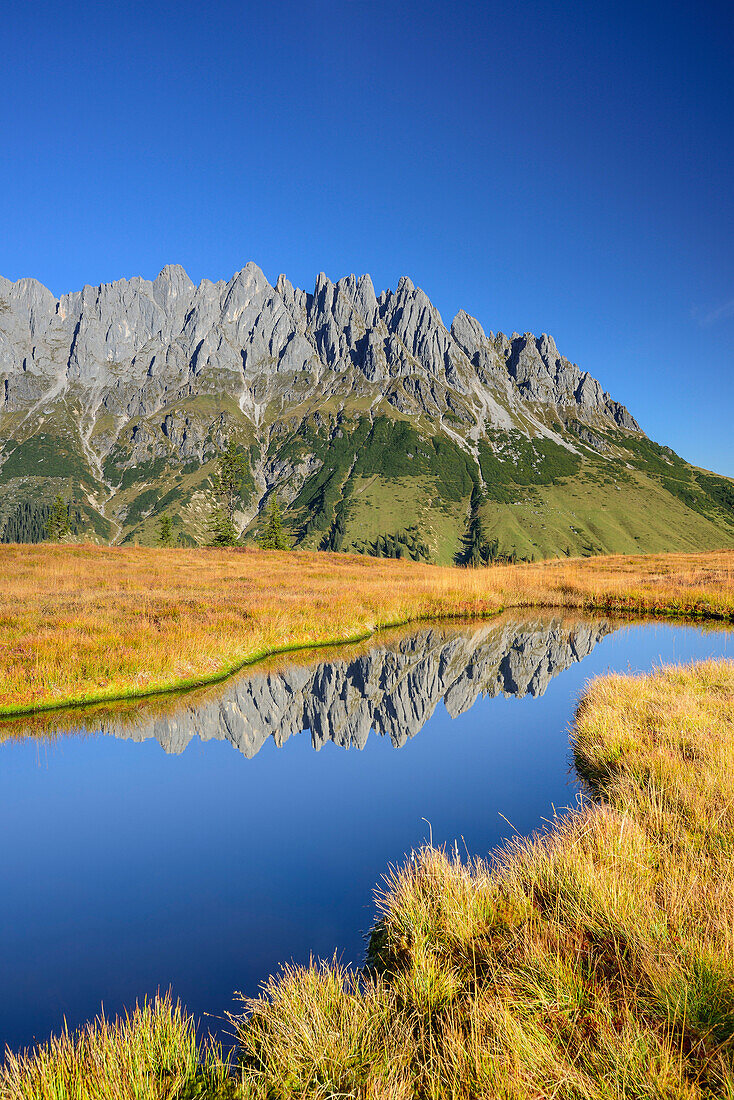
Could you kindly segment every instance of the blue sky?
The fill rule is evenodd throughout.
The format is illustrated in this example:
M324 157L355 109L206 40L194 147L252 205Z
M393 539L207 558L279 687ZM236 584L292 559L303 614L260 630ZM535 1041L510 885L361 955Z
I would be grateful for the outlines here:
M273 282L280 271L310 290L317 273L371 272L378 290L408 273L432 298L448 324L459 307L477 316L488 330L550 332L564 352L628 405L648 433L697 463L734 476L734 188L734 18L729 4L712 2L516 3L250 2L132 2L69 4L29 1L5 6L0 32L5 105L0 122L0 273L12 278L34 274L56 293L137 273L152 278L166 262L182 262L194 279L227 277L253 258Z

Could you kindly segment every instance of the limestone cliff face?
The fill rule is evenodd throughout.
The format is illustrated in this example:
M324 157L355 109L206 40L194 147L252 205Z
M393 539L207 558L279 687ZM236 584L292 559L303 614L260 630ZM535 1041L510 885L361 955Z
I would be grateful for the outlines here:
M4 411L28 413L33 402L49 402L63 394L74 397L87 417L105 412L121 421L150 414L193 393L227 392L256 427L271 412L315 392L388 396L396 406L437 416L453 409L468 427L507 426L507 416L527 402L573 409L578 415L605 418L622 427L639 429L632 416L584 372L559 355L552 337L485 335L480 323L461 311L448 329L424 292L406 278L377 298L369 275L345 277L334 283L321 273L311 294L293 287L283 275L272 287L255 263L249 263L227 282L193 284L181 266L168 265L153 282L137 277L66 294L57 299L35 279L0 280L0 404ZM402 392L391 391L391 382L411 379Z
M389 738L397 748L418 733L442 700L451 718L467 712L481 695L542 696L553 676L586 657L613 627L606 622L596 623L512 619L467 630L423 629L395 643L379 645L354 659L347 657L305 667L296 665L275 672L249 673L232 682L214 699L160 716L147 716L143 710L121 722L108 718L101 723L104 732L137 741L156 738L167 752L180 753L196 735L203 740L227 740L248 758L254 756L271 736L279 747L292 736L307 729L316 750L329 741L345 748L363 748L371 731Z

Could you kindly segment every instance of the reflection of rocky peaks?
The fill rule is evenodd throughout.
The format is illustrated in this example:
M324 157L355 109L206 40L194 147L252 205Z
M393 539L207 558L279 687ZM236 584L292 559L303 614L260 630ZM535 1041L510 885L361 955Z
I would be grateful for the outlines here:
M198 706L184 706L175 714L144 718L133 725L104 720L103 731L137 741L155 737L167 752L181 753L195 734L203 740L228 740L249 759L272 736L278 746L300 731L309 729L315 749L330 740L343 747L364 747L371 729L388 737L398 747L425 725L442 698L452 718L468 710L480 695L541 695L554 675L587 656L599 640L613 629L610 624L535 620L521 623L504 621L462 631L426 628L357 656L305 667L296 665L276 672L255 672L240 678L216 697Z

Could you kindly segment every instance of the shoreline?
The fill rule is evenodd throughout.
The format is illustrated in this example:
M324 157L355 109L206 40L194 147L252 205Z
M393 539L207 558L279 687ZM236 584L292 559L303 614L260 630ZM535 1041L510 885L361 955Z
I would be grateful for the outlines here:
M0 548L0 563L14 579L6 601L4 638L0 650L0 720L65 709L144 699L214 685L268 657L364 641L382 630L418 623L490 618L512 609L560 610L621 615L645 615L679 621L734 622L734 552L570 559L523 565L460 569L325 553L146 551L48 546L24 552L15 547Z
M350 636L311 642L299 642L256 652L231 666L208 677L169 683L161 686L119 693L83 696L31 706L0 705L0 721L75 709L82 710L103 704L143 701L217 685L271 658L330 648L340 648L366 641L391 630L422 623L448 623L466 621L488 621L512 610L575 612L583 614L604 613L641 621L691 623L707 623L734 626L734 612L728 614L704 611L657 608L654 612L627 607L621 608L613 603L586 603L582 605L538 602L504 606L468 617L447 612L382 623L369 630Z

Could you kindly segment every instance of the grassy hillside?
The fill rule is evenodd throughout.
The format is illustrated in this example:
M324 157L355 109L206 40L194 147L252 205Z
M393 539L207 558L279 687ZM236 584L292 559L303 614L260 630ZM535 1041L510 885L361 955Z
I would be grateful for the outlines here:
M658 479L641 470L626 471L623 477L615 470L599 472L598 466L589 465L576 476L554 484L534 486L512 504L483 503L481 512L487 536L496 537L503 548L522 557L540 559L557 555L584 556L601 553L660 553L672 547L686 551L734 545L734 524L712 506L707 511L690 509L678 496L673 496Z
M40 426L6 417L0 434L16 433L5 445L7 457L0 468L0 537L10 541L18 508L47 506L58 491L71 494L84 516L83 535L96 542L155 545L162 514L170 515L178 545L207 544L213 502L211 477L228 438L233 438L247 457L249 468L241 484L238 519L245 545L254 541L273 492L278 492L296 546L389 556L395 554L444 564L493 556L534 560L555 556L707 549L734 546L734 481L693 467L671 451L636 433L624 433L602 421L591 430L548 410L535 410L554 438L545 437L528 421L527 430L489 431L477 441L465 441L448 422L401 414L384 399L372 407L361 398L313 401L287 407L255 427L232 398L211 393L187 397L157 416L132 418L118 431L104 414L92 425L98 447L109 433L111 446L97 469L74 430L75 412L65 406L49 413Z
M370 425L362 419L337 429L335 423L322 424L317 438L297 433L299 452L316 455L322 465L306 481L286 512L298 546L373 553L376 540L414 525L436 562L448 564L461 557L472 514L472 494L476 495L483 544L496 544L496 554L532 560L556 556L708 549L734 545L734 482L695 470L668 450L640 437L600 429L597 436L606 450L601 454L579 445L575 454L549 439L528 439L518 431L500 434L478 446L478 462L452 440L442 436L423 437L412 424L380 417Z

